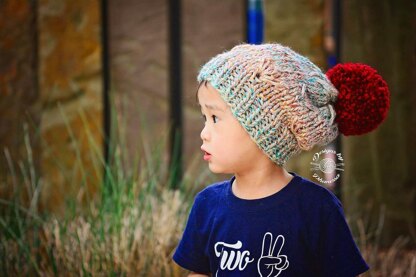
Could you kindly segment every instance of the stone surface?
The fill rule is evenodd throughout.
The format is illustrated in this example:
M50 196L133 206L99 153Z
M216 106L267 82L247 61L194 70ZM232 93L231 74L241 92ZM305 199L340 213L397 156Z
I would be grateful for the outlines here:
M77 196L81 202L88 194L93 194L100 182L102 174L98 158L102 155L102 115L101 54L99 1L93 0L59 1L39 0L38 12L39 50L39 83L41 114L41 124L40 128L42 144L41 160L43 193L40 198L43 207L59 211L66 196Z
M24 178L19 166L23 164L25 169L31 168L37 171L39 163L39 139L38 135L39 117L39 106L35 104L39 98L37 83L37 66L36 51L37 47L36 36L36 7L32 1L22 0L8 0L0 2L0 197L9 198L17 188L17 184ZM37 184L37 176L32 176L31 180L26 179L29 183Z

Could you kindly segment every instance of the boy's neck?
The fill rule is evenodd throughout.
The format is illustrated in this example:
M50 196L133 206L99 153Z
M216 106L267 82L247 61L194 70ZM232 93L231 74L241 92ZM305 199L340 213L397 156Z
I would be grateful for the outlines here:
M291 180L294 176L289 173L282 167L278 167L271 172L251 172L251 174L235 174L235 178L232 186L232 191L235 196L240 198L249 200L263 198L271 195L278 192L286 186Z

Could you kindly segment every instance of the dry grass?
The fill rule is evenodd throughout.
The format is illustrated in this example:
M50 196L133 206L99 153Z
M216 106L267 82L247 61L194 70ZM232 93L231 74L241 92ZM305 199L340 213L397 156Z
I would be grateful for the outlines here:
M98 276L111 274L131 276L174 276L174 269L172 265L171 255L181 234L188 206L183 205L184 199L178 191L166 190L159 196L147 196L144 211L139 209L140 205L132 205L124 210L120 218L115 218L114 214L97 212L88 216L78 215L67 221L62 221L52 217L42 222L32 222L33 226L27 226L22 235L7 226L6 222L2 220L2 231L4 235L0 238L1 247L0 251L2 274L12 276L30 275L53 276L89 275Z
M406 250L404 247L408 240L403 238L399 238L387 249L380 249L376 252L374 252L375 247L369 244L367 248L364 248L363 253L364 258L369 262L371 269L368 273L361 275L364 276L380 276L403 277L412 277L416 276L416 250Z
M378 227L375 231L375 239L373 239L374 236L365 231L366 227L362 219L357 220L356 224L358 227L359 233L357 241L359 243L361 252L364 258L370 266L370 270L361 276L365 277L369 276L374 277L412 277L416 276L416 249L412 249L408 247L410 241L410 237L399 237L393 242L389 248L383 249L379 247L377 242L383 230L383 212L381 212L380 219L381 217Z

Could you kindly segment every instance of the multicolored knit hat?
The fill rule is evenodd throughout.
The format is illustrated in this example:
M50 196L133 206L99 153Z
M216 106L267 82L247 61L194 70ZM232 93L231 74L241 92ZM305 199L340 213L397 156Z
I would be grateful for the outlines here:
M390 94L386 83L374 69L364 64L340 64L328 71L326 75L314 64L310 60L287 47L276 43L258 45L242 44L214 57L203 66L198 75L198 82L208 81L219 93L230 108L232 113L256 143L273 162L282 166L293 156L316 145L326 145L335 139L339 133L346 135L360 135L374 130L386 117L390 104Z

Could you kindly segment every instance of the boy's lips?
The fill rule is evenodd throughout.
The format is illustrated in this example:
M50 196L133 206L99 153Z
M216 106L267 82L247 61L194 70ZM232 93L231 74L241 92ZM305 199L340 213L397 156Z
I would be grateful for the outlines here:
M205 151L203 159L207 161L211 158L211 154L210 154L206 152Z
M203 159L205 160L209 160L211 156L212 155L208 152L202 147L201 148L201 149L204 153L204 155Z

